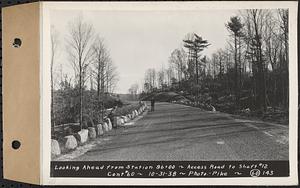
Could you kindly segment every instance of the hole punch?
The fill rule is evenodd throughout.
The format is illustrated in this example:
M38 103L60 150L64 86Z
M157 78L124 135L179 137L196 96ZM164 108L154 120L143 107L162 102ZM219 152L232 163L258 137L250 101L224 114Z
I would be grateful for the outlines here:
M15 38L13 43L13 47L18 48L20 48L22 44L22 40L19 38Z
M21 144L18 140L14 140L12 143L12 148L16 150L20 148Z

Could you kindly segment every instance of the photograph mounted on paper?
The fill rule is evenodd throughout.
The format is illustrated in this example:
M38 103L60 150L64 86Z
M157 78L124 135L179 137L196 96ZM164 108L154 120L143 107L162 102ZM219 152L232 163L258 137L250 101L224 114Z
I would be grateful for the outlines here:
M61 4L49 3L44 14L49 32L42 37L48 40L44 65L48 63L46 71L49 76L49 112L50 116L48 144L52 146L49 151L50 165L50 177L121 177L130 178L223 177L290 177L291 154L289 150L291 138L290 131L296 129L297 124L289 119L292 82L290 78L291 64L297 64L296 58L290 59L291 50L295 51L296 41L290 41L290 35L294 38L295 30L291 30L291 15L289 7L266 1L260 9L257 2L247 3L239 9L228 2L224 2L226 8L216 8L216 2L207 3L201 8L201 3L183 3L176 3L122 4L118 7L110 4L92 3L87 5L72 3Z

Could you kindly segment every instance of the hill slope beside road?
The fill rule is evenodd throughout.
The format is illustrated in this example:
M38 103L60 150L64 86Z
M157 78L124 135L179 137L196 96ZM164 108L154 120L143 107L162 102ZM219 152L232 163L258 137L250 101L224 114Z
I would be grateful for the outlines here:
M99 142L88 151L82 155L71 159L77 161L149 161L154 160L158 161L173 160L209 161L214 160L288 160L288 127L284 125L238 119L224 113L203 111L198 108L177 104L165 103L156 103L155 112L150 112L132 125L117 130L106 138L104 142Z

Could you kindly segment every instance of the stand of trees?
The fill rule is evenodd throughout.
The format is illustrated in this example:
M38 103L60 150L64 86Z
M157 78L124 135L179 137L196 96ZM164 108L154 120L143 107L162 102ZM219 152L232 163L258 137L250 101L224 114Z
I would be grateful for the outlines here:
M94 123L102 121L104 116L104 109L112 107L119 102L113 94L118 78L117 70L110 57L109 52L102 38L96 34L93 25L85 21L81 15L69 23L68 35L65 38L65 51L61 51L66 53L70 64L73 69L73 78L69 72L63 75L61 67L61 78L58 82L57 87L53 86L55 85L53 76L55 71L53 67L56 62L55 56L57 49L57 34L51 33L52 50L51 73L51 91L52 95L51 106L51 114L52 126L65 123L73 123L78 122L82 128L84 126L88 123Z
M219 49L213 53L210 57L203 55L202 51L209 47L209 42L196 33L189 33L183 40L183 48L175 49L171 54L169 60L168 68L160 70L150 69L146 71L144 83L144 93L148 93L160 91L171 91L180 92L190 99L196 102L208 102L216 106L217 110L232 111L239 111L248 108L253 111L263 114L270 108L274 109L279 108L284 111L288 111L289 93L289 74L288 69L289 65L288 30L288 10L284 9L271 10L261 9L250 9L241 11L235 16L231 17L224 26L228 31L227 45L223 49Z
M132 85L131 86L128 90L128 91L131 96L131 100L137 100L138 99L138 95L139 85L136 83Z

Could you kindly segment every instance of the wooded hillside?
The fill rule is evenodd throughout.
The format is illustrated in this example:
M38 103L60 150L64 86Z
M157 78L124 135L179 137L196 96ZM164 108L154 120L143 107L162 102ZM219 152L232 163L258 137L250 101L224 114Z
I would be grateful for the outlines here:
M160 70L150 69L145 72L144 86L142 96L155 92L168 91L180 92L197 103L208 103L213 105L218 110L232 113L245 112L253 113L259 116L266 116L271 113L276 115L288 117L289 89L289 66L288 15L288 10L281 9L273 10L251 9L241 11L236 15L232 16L224 26L228 31L227 45L223 48L216 51L210 56L204 55L205 50L215 44L210 44L201 33L189 33L183 38L181 48L175 50L171 52L167 68L161 68Z

